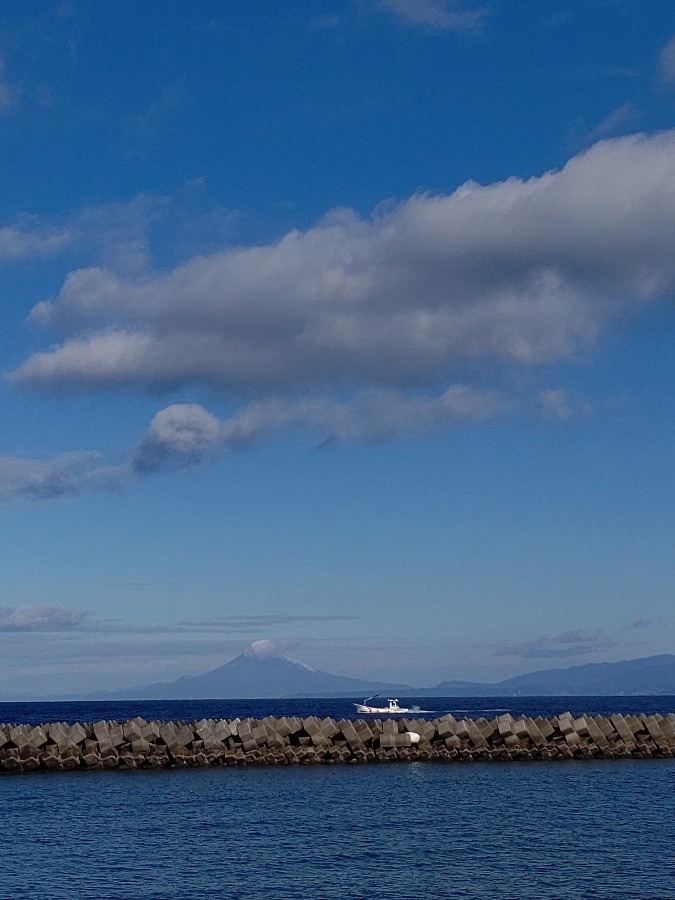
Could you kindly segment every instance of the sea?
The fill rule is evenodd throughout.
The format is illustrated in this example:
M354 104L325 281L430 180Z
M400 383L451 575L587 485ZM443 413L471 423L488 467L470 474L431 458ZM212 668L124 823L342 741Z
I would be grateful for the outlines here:
M0 900L89 900L243 898L429 898L527 900L675 900L675 759L511 762L401 762L364 765L46 772L0 777ZM0 704L1 723L143 718L191 721L196 719L304 715L356 718L352 700L152 701ZM489 717L505 711L517 715L664 713L675 711L675 697L547 698L416 698L415 703L433 713Z

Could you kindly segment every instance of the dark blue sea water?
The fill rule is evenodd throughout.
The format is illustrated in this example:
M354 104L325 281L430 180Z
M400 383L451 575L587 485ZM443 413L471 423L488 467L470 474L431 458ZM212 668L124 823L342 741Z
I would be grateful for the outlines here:
M0 722L40 724L52 721L87 722L104 719L120 721L140 715L149 720L175 720L192 721L204 718L262 718L269 715L328 716L335 718L358 718L353 701L360 702L365 698L309 699L149 701L90 701L41 703L27 702L0 703ZM488 717L510 711L513 715L550 716L569 711L576 715L609 715L613 713L662 713L675 712L675 696L636 696L632 697L608 697L438 698L399 698L401 706L414 706L434 711L423 716L430 719L449 712L457 716Z
M675 900L675 759L513 763L392 763L361 766L147 770L32 774L0 778L0 898L109 900L195 898L500 898L507 900ZM291 713L341 716L349 710L347 702L311 700L158 704L3 704L0 709L3 721L91 720L101 718L184 718ZM436 701L438 707L487 715L487 710L508 708L515 713L671 711L675 704L656 698L545 700Z

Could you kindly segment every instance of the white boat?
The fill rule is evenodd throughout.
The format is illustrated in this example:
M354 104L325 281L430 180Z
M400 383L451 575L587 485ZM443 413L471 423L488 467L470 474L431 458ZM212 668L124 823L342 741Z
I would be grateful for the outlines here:
M386 707L369 706L369 701L374 699L374 697L368 697L363 702L354 704L358 713L367 714L378 714L382 715L403 714L429 713L434 711L428 710L423 710L418 707L414 707L406 708L399 706L398 699L388 698Z

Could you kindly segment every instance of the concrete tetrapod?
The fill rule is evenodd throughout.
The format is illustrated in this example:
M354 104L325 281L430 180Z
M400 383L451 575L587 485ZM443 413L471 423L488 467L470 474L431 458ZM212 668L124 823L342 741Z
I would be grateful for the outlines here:
M567 712L550 718L503 715L490 719L466 717L458 721L450 714L433 719L337 720L327 717L266 717L262 719L204 719L194 722L151 722L139 716L126 722L100 721L92 723L0 724L0 772L9 773L48 770L156 767L359 763L401 760L475 761L673 757L675 753L675 713L646 715L575 716Z

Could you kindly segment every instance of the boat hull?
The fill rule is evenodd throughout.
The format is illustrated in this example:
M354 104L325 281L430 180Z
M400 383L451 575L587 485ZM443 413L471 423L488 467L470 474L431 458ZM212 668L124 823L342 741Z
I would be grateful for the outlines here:
M408 714L409 715L415 715L419 713L432 713L432 710L423 710L417 707L409 708L403 708L399 706L397 701L391 700L387 707L379 707L371 706L365 703L354 703L357 713L368 715L378 715L391 716Z

